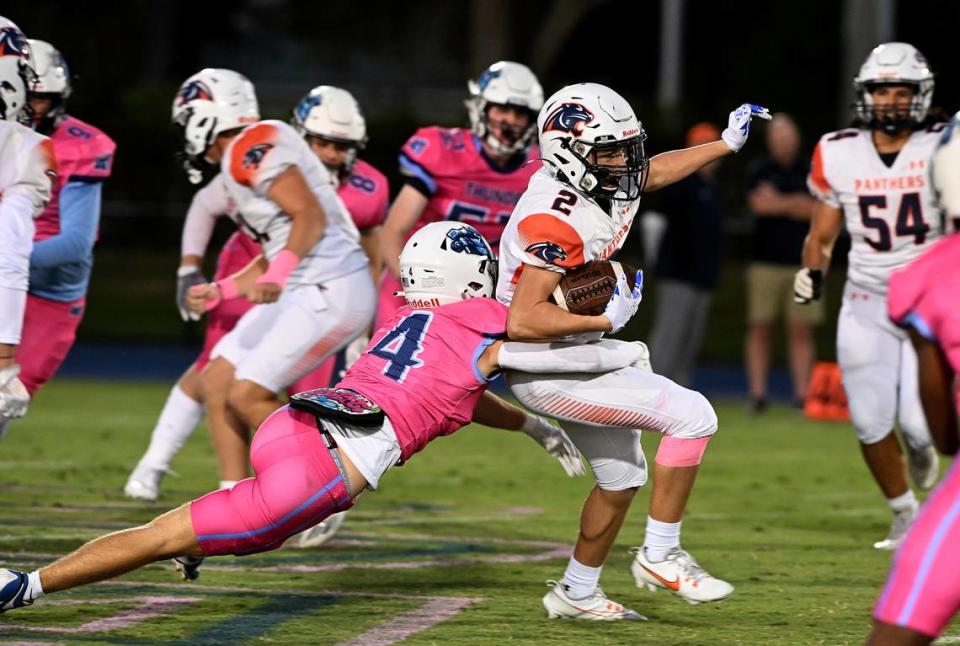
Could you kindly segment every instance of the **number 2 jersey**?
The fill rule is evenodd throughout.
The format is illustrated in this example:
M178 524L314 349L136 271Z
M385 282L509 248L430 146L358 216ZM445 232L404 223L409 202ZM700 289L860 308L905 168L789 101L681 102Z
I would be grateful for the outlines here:
M242 230L260 244L267 260L272 261L286 246L293 222L267 194L274 180L289 167L297 167L323 209L328 222L323 236L301 260L289 277L289 285L319 284L364 268L369 263L359 244L359 233L337 192L332 177L303 139L293 128L283 122L268 120L249 126L236 136L225 151L221 166L221 173L226 191L236 210L234 217Z
M430 309L415 309L405 306L374 334L370 344L337 386L354 390L368 397L384 410L392 425L401 451L402 463L436 437L450 434L471 422L474 409L489 380L478 371L477 362L484 349L506 334L507 308L493 298L475 298Z
M623 246L639 206L639 200L628 202L613 202L609 211L605 211L594 201L577 192L570 186L556 179L548 169L542 168L533 177L513 212L503 234L499 258L499 275L496 296L502 303L509 305L525 264L563 273L591 261L609 259Z
M943 130L943 123L931 127L914 132L889 167L882 160L872 141L871 131L863 129L848 129L826 134L819 141L814 151L808 186L814 196L831 206L843 209L846 227L851 239L849 257L848 280L857 287L885 295L890 271L906 264L921 254L942 235L942 224L928 173L929 162Z

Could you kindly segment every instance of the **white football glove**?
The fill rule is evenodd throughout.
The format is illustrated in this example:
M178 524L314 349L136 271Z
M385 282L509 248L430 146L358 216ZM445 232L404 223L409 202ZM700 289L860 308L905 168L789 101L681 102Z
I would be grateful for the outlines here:
M30 398L28 391L18 377L20 366L15 363L0 370L0 419L13 419L22 417L26 414Z
M732 151L737 152L743 147L748 138L751 118L756 117L769 121L772 117L768 109L753 104L745 103L740 106L730 113L728 120L728 127L721 132L721 137L724 142Z
M801 304L808 304L812 301L817 300L821 297L823 278L823 272L819 269L813 269L805 267L797 271L795 275L794 288L794 302Z
M626 276L622 274L618 276L617 285L603 313L606 318L611 321L612 326L611 333L619 332L635 314L642 299L643 279L643 271L638 269L635 281L634 288L630 290Z
M181 317L183 321L200 321L201 315L191 310L188 303L187 296L190 287L197 285L205 284L207 281L198 267L189 265L185 265L178 268L177 275L176 298L176 303Z
M562 429L553 425L543 417L528 414L522 430L548 452L552 456L558 460L568 476L572 477L585 475L586 471L583 465L580 452Z
M347 345L344 351L345 365L345 370L350 368L361 356L369 343L369 338L366 334L362 334Z

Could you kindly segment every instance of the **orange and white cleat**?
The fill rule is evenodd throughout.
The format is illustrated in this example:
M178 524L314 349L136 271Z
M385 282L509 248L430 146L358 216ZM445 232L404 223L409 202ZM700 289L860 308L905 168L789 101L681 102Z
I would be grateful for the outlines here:
M543 604L550 619L561 618L594 621L647 620L646 617L607 598L599 586L593 594L585 598L576 600L568 598L565 585L557 581L550 580L546 584L552 589L543 597Z
M663 588L667 589L691 604L723 601L734 592L734 586L723 580L713 577L698 564L689 553L678 546L672 549L663 561L652 563L646 557L643 547L629 550L636 555L630 566L638 587L645 587L652 591Z

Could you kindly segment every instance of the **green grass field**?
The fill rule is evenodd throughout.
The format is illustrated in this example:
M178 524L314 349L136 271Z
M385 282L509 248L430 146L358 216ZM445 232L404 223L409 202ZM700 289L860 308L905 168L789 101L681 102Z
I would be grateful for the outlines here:
M870 548L887 530L888 515L860 460L852 432L844 425L811 423L780 407L759 418L746 417L739 402L717 404L722 429L710 447L684 525L684 544L710 571L736 584L736 594L718 606L691 606L661 590L654 594L633 586L627 549L641 542L648 490L642 490L604 570L602 584L610 596L650 617L648 622L606 625L547 620L540 603L546 579L560 578L576 531L579 507L592 481L566 478L560 468L527 438L482 428L470 428L435 442L408 464L388 475L378 492L364 494L334 542L316 550L283 549L254 557L212 559L196 584L180 583L167 564L157 564L117 580L44 598L33 607L0 616L0 639L3 643L82 644L368 644L489 644L511 642L515 644L861 644L869 628L869 610L886 575L891 555ZM0 564L32 569L98 535L144 521L211 488L217 480L214 457L204 428L197 433L173 464L180 477L168 477L162 500L152 505L129 502L119 492L142 448L169 386L59 380L38 395L27 418L13 426L0 448ZM950 628L943 643L960 642L960 628ZM650 460L658 438L645 440Z

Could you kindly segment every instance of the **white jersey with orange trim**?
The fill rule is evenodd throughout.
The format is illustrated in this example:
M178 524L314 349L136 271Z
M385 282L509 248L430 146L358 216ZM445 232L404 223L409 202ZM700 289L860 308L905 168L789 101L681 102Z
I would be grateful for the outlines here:
M620 249L625 241L639 206L639 200L628 202L613 202L610 212L606 212L595 202L554 177L548 168L543 167L533 176L510 217L501 239L499 263L499 278L496 296L502 303L509 305L524 265L530 265L562 273L591 261L608 259Z
M266 194L275 178L289 167L294 166L299 169L326 214L327 227L321 240L305 255L287 280L290 285L318 284L363 269L369 263L359 244L359 233L343 203L338 196L335 181L304 140L292 127L280 121L268 120L247 127L228 145L221 163L221 173L227 193L236 205L237 214L233 215L241 229L260 244L269 262L286 246L293 222Z
M883 162L872 141L871 131L863 129L848 129L826 134L819 141L814 151L808 186L813 195L829 205L843 210L851 244L849 255L848 281L857 287L882 295L886 293L889 274L892 270L905 265L928 249L943 234L941 218L928 173L929 163L945 124L936 124L928 128L914 132L889 167Z
M0 121L0 195L20 195L30 201L34 208L30 215L34 220L41 214L43 208L50 199L53 182L56 178L57 166L51 140L26 127L12 121Z

